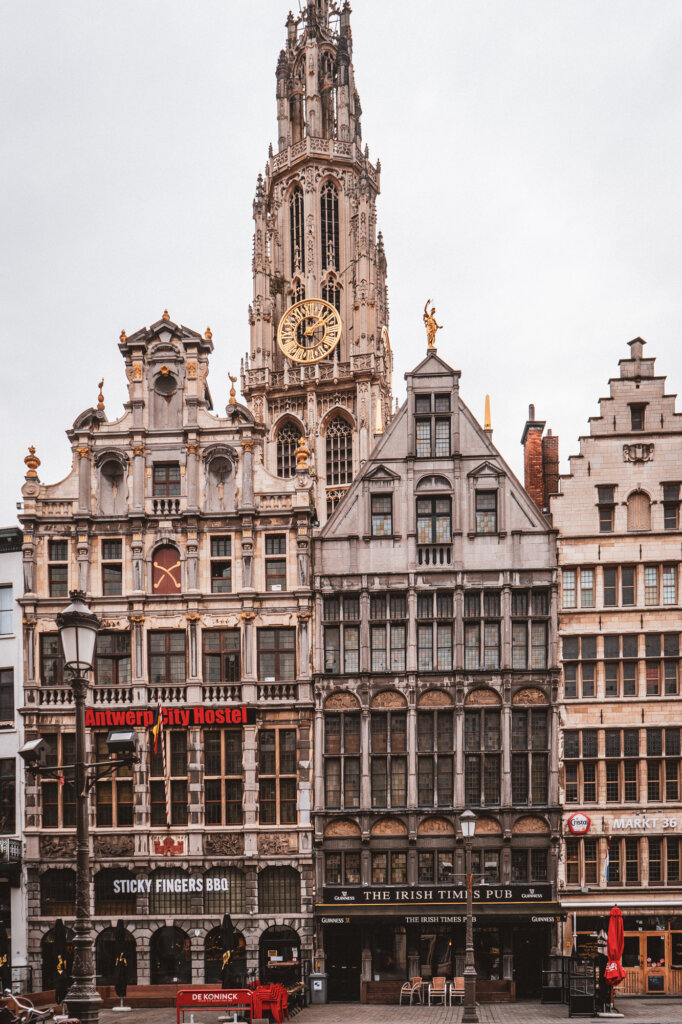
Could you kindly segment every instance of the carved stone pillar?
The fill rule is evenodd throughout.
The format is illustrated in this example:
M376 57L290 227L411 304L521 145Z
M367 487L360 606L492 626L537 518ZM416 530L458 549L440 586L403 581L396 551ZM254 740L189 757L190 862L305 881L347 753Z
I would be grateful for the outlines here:
M35 547L32 533L28 532L24 533L23 548L23 562L24 594L31 594L35 592Z
M87 446L82 446L77 449L79 457L79 512L91 512L90 478L91 467L90 462L90 452Z
M128 617L133 628L133 678L135 682L143 681L144 677L143 642L143 624L146 616L140 614L133 614Z
M323 709L320 707L315 709L314 767L315 807L319 809L324 807L324 759L323 753L324 747L324 716Z
M244 765L244 826L253 826L257 824L258 796L257 767L257 729L255 725L245 725L244 732L243 761Z
M144 506L144 445L136 445L133 449L133 509L140 512Z
M418 803L417 796L417 712L416 707L412 701L407 713L407 739L408 763L407 803L409 807L416 807ZM412 697L414 701L414 691Z
M254 506L253 464L253 452L254 442L251 440L245 440L242 444L242 506L251 510Z
M243 678L254 679L255 675L254 666L255 664L253 646L254 634L253 621L256 613L250 610L246 610L241 613L241 617L244 624L244 667Z
M253 580L253 540L252 521L250 517L244 517L242 524L241 549L242 589L247 590L253 589L254 585Z
M187 533L187 545L186 552L187 590L196 592L199 588L199 563L198 550L197 529L190 529Z
M501 794L502 806L511 806L511 707L505 703L502 709L502 785Z
M88 592L89 570L89 556L90 552L89 539L87 533L79 533L77 539L77 558L78 580L78 589L86 593ZM88 461L88 465L90 460L84 459L80 461Z
M145 590L143 553L142 536L142 532L134 532L132 537L131 552L132 556L133 584L133 592L141 594Z
M308 679L310 676L309 627L310 611L306 610L302 610L298 612L299 631L299 668L298 677Z
M361 807L369 809L371 805L370 782L370 757L369 753L370 743L370 713L368 708L363 708L361 714L361 788L360 803Z
M186 447L187 457L186 482L187 480L187 503L188 509L198 510L199 506L199 459L198 446L196 442L188 442Z

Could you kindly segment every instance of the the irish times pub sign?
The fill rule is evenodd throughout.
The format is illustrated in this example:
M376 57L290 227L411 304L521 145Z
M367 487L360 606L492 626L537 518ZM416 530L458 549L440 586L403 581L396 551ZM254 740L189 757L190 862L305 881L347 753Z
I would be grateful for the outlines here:
M402 918L408 923L419 923L424 914L431 920L455 920L451 915L466 914L467 891L466 884L434 884L419 886L323 887L322 902L316 905L317 912L326 915L337 914L355 918L365 915ZM546 921L553 920L561 911L560 903L553 901L551 884L490 883L472 886L472 907L477 914L522 917Z

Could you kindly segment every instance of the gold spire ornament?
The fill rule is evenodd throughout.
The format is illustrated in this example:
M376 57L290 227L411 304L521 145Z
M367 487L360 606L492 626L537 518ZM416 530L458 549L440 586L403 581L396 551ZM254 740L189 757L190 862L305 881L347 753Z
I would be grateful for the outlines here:
M41 465L41 461L35 454L36 451L35 446L29 446L28 450L29 454L23 459L28 469L27 468L26 478L38 479L37 468Z
M98 385L99 392L98 396L97 411L104 411L105 407L104 403L103 388L104 379L102 378Z
M205 340L212 340L212 332L210 326L207 326L204 336Z
M442 329L442 325L439 325L435 319L436 308L433 305L429 314L428 307L432 299L427 299L424 309L423 320L426 328L427 338L427 346L429 350L434 349L435 345L437 330Z
M490 402L490 398L489 394L486 394L485 399L484 424L484 430L492 430L491 417Z
M228 371L228 377L231 382L231 386L229 396L229 404L232 405L236 404L236 391L234 386L237 381L237 377L231 375Z
M120 334L120 338L119 339L121 343L124 343L127 339L126 330L122 329Z
M162 319L166 321L170 321L170 316L168 310L169 309L164 309L162 316Z
M311 453L307 445L303 436L301 434L297 447L294 452L296 460L296 466L297 470L306 471L308 470L308 459Z

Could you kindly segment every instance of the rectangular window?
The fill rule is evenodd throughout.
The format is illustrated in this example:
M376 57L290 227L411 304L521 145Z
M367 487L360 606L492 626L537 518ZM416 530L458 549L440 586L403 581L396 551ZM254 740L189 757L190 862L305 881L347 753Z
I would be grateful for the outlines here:
M526 669L527 665L528 627L526 622L512 622L512 668L517 669Z
M604 584L604 607L617 606L617 568L604 568L603 572Z
M204 809L206 825L232 825L241 824L243 820L242 804L243 788L242 763L242 751L243 741L241 729L203 730L204 779Z
M621 567L621 587L622 605L625 606L636 604L635 571L634 567Z
M659 600L658 568L654 566L646 566L644 571L645 579L645 604L649 606L658 604Z
M566 880L567 884L578 884L580 880L579 863L579 839L567 838L565 842L566 858Z
M480 669L480 623L465 623L465 668L472 670Z
M597 843L596 839L583 839L584 866L584 880L586 884L596 884L598 880L597 871L598 873L597 860Z
M2 586L0 589L0 634L5 635L13 633L13 590L12 586Z
M447 710L442 711L419 711L417 721L418 779L418 801L420 806L430 807L441 806L453 806L453 769L454 727L452 711Z
M261 729L259 735L259 820L261 824L296 824L297 818L296 804L297 774L296 729Z
M134 825L133 796L133 768L122 764L104 780L97 781L95 789L96 803L96 827L109 827L113 828L128 827ZM107 732L95 733L95 755L97 761L106 761L109 757L107 745Z
M441 544L450 543L452 538L451 521L451 499L447 498L421 498L417 500L417 542L420 545Z
M639 861L638 857L639 843L639 839L628 839L624 840L625 846L625 880L626 884L639 883Z
M240 632L237 628L230 630L202 630L204 683L240 682L241 678L240 667Z
M662 570L663 586L663 605L673 605L677 604L676 566L664 566Z
M631 422L631 429L639 431L645 429L645 413L646 405L642 404L630 404Z
M58 541L50 540L48 544L48 556L49 560L48 571L49 593L50 597L68 597L68 541Z
M117 686L131 684L131 665L130 632L98 633L96 640L95 665L95 681L98 686Z
M476 530L476 534L492 534L497 533L497 491L476 491L475 498Z
M41 682L43 686L62 686L64 682L63 673L64 661L62 647L58 633L42 633L40 637Z
M14 673L13 668L0 669L0 723L5 724L9 724L14 722L15 709L14 702Z
M393 535L392 495L371 495L371 535L377 537L388 537Z
M64 768L62 785L60 781L48 779L41 780L42 810L42 824L44 828L67 828L76 826L76 798L74 781L75 747L75 733L60 732L43 734L42 738L46 741L45 765L54 768L58 766Z
M170 730L161 739L166 745L166 776L164 780L164 767L163 750L160 742L156 753L150 748L150 801L152 826L167 826L166 793L170 807L170 825L186 826L188 817L188 763L187 732L183 730Z
M231 536L211 537L211 593L228 593L232 591L231 541Z
M152 686L184 685L186 678L186 631L153 631L148 634L149 654L149 670L150 682Z
M122 562L122 540L102 540L102 592L104 596L114 596L122 594L123 567Z
M373 807L405 807L407 792L407 761L405 756L407 748L407 718L404 712L371 712L371 795Z
M447 393L442 395L415 395L415 428L416 454L418 458L439 457L445 457L451 455L450 434L450 397ZM447 412L447 416L441 415Z
M276 558L266 556L286 555L286 534L271 534L265 536L265 551L266 555L265 566L265 590L270 591L281 591L286 590L286 557Z
M156 463L153 467L153 497L176 497L180 495L180 485L181 477L179 463Z
M583 569L580 571L581 579L581 607L586 608L590 608L594 607L594 569Z
M663 484L664 520L664 530L677 530L679 527L680 483Z
M259 679L265 682L284 681L290 681L295 679L296 671L295 646L295 628L263 628L258 630L258 667Z
M599 524L600 532L604 533L613 532L614 526L614 520L615 504L614 499L615 487L611 486L597 487L598 497L598 502Z
M0 759L0 833L10 835L16 833L16 763L14 758Z
M576 569L563 569L563 608L576 608Z

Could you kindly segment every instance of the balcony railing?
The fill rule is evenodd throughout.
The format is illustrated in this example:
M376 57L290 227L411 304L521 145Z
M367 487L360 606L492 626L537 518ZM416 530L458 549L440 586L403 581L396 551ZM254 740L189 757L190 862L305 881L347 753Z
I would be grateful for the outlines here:
M202 698L204 702L241 702L242 698L242 689L240 684L236 683L220 683L216 684L207 684L202 687Z
M418 545L417 549L418 555L418 564L421 566L432 566L436 567L445 566L450 566L452 561L452 548L450 544L444 545Z
M298 689L296 682L275 682L273 683L259 683L257 689L258 701L297 701Z
M183 505L183 499L176 497L171 498L150 498L150 514L160 516L177 515L182 511Z

